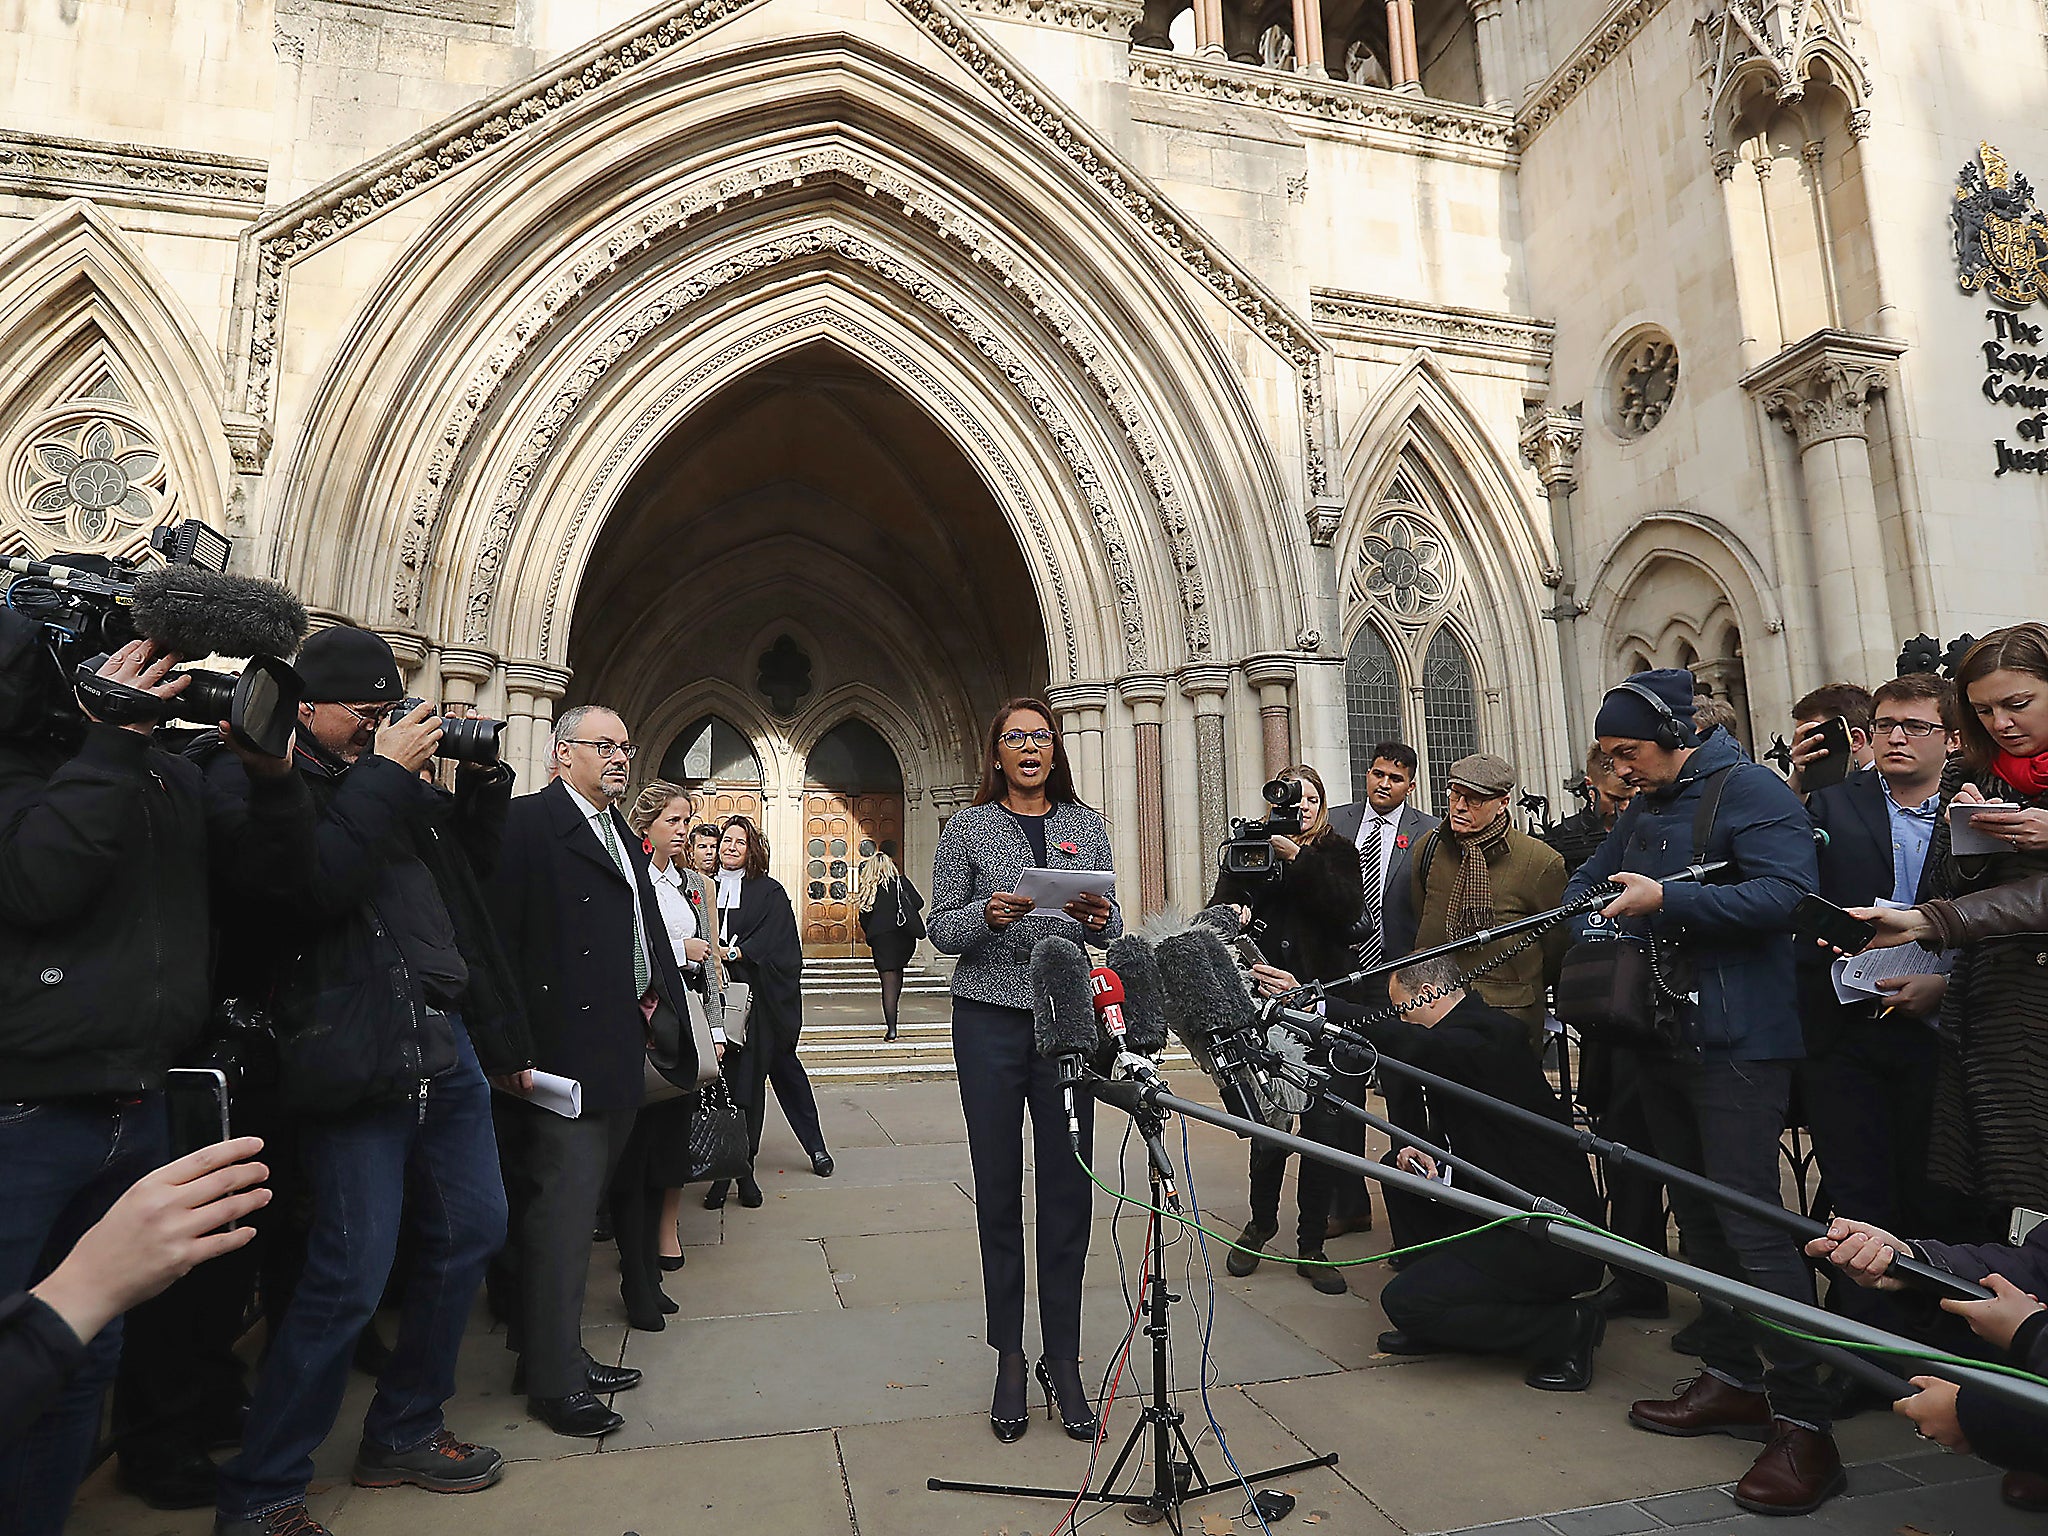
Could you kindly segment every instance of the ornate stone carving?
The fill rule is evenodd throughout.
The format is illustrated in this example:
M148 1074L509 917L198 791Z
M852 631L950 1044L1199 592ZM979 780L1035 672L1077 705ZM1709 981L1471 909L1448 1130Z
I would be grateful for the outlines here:
M1519 146L1530 142L1612 62L1664 7L1668 0L1619 0L1574 54L1559 65L1519 112L1515 121L1515 139Z
M1816 59L1827 59L1829 82L1849 96L1852 112L1862 109L1872 89L1866 61L1858 56L1839 0L1725 0L1693 24L1709 98L1701 116L1708 121L1707 143L1719 146L1724 129L1740 114L1742 82L1758 75L1780 104L1801 100Z
M1617 352L1608 369L1608 424L1617 436L1630 440L1642 437L1659 426L1675 394L1679 379L1679 356L1675 344L1663 331L1651 330L1636 334Z
M1552 358L1556 328L1553 322L1471 309L1423 304L1401 299L1340 290L1316 289L1311 293L1311 318L1323 334L1342 339L1365 341L1411 349L1420 344L1454 354L1522 364L1547 371Z
M1340 497L1323 496L1313 499L1308 508L1307 518L1311 542L1315 547L1327 547L1333 542L1342 522L1344 504Z
M1025 22L1127 40L1144 7L1139 0L956 0L962 10L1003 20Z
M1445 606L1455 587L1455 568L1449 542L1418 509L1392 506L1377 515L1361 544L1351 585L1353 601L1371 602L1406 623L1417 623Z
M223 427L237 473L251 475L261 473L272 445L272 433L267 424L237 413L230 413L223 417Z
M1576 458L1583 440L1583 423L1581 407L1574 406L1559 410L1534 409L1523 418L1519 443L1522 459L1533 468L1546 489L1561 485L1569 490L1577 487Z
M1307 172L1302 172L1288 178L1285 185L1288 200L1292 205L1305 203L1309 187L1309 178Z
M163 520L173 498L167 485L165 461L152 436L131 413L111 411L103 400L85 398L44 413L20 443L10 473L10 501L43 551L112 552L131 542L138 530Z
M1796 437L1801 451L1836 438L1867 435L1867 412L1874 397L1889 386L1892 366L1905 344L1891 339L1823 329L1744 378L1741 383L1782 426Z
M1320 651L1322 644L1322 636L1319 629L1312 627L1304 627L1297 632L1294 643L1297 651L1313 654Z
M1138 87L1317 118L1325 122L1364 129L1414 152L1472 159L1476 151L1484 164L1512 164L1515 154L1513 121L1503 113L1368 86L1136 47L1132 48L1129 80Z
M266 196L267 168L262 161L192 151L163 149L133 144L107 144L11 129L0 130L0 191L54 199L82 196L121 206L250 218L262 208Z

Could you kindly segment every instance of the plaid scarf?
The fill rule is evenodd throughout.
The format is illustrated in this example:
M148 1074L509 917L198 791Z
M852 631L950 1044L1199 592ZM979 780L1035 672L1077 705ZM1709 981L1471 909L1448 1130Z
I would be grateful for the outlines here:
M1504 811L1483 832L1468 838L1459 836L1446 825L1444 830L1459 853L1459 866L1451 888L1447 916L1447 933L1452 941L1492 927L1496 917L1487 856L1505 848L1511 819Z

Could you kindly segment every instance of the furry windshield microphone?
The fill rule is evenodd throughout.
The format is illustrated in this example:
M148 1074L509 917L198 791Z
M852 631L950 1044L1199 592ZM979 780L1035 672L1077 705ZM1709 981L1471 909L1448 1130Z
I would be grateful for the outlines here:
M1212 930L1223 941L1235 940L1244 930L1236 907L1220 904L1202 909L1191 921L1193 925Z
M1296 1069L1307 1070L1307 1049L1303 1039L1277 1023L1266 1030L1267 1049ZM1268 1086L1269 1095L1278 1106L1291 1114L1302 1114L1312 1102L1310 1095L1295 1083L1276 1075L1272 1077Z
M1155 947L1168 1005L1167 1024L1218 1087L1225 1109L1241 1118L1270 1121L1275 1112L1247 1055L1248 1037L1256 1034L1257 1016L1215 931L1207 926L1195 926L1161 939Z
M1063 1062L1063 1078L1069 1080L1064 1072L1064 1063L1071 1061L1076 1067L1096 1050L1097 1028L1090 983L1090 961L1080 945L1060 935L1051 935L1037 941L1030 958L1034 1021L1034 1039L1039 1056Z
M290 591L278 583L181 565L143 572L135 578L131 610L134 631L165 649L191 659L213 655L237 658L268 656L289 660L310 627L304 607Z
M1164 1050L1168 1039L1163 979L1151 944L1137 934L1125 934L1110 944L1106 955L1110 966L1123 982L1126 1049L1155 1058Z

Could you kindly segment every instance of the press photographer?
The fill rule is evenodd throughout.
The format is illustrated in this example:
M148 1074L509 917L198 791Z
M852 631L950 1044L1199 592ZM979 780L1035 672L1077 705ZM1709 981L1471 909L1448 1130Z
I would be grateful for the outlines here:
M1231 855L1243 848L1249 824L1239 824L1239 838L1223 849L1220 875L1208 904L1236 906L1249 939L1268 962L1308 979L1329 980L1348 974L1364 899L1360 862L1351 844L1331 831L1322 779L1311 766L1287 767L1266 790L1276 814L1258 826L1270 849L1270 865L1264 873L1238 873L1231 866L1255 861ZM1320 1291L1339 1295L1347 1289L1342 1273L1328 1267L1324 1250L1335 1173L1325 1164L1302 1158L1298 1171L1297 1271ZM1250 1219L1226 1263L1231 1275L1250 1275L1261 1262L1257 1251L1277 1235L1279 1200L1289 1154L1255 1146L1250 1150ZM1333 1112L1320 1108L1303 1115L1301 1134L1331 1146L1340 1145L1340 1123Z
M1795 795L1774 773L1749 761L1728 734L1695 735L1692 673L1671 668L1636 674L1605 694L1594 724L1599 743L1636 795L1607 838L1565 889L1567 902L1610 878L1626 889L1600 911L1602 939L1573 950L1557 989L1560 1016L1635 1042L1643 1104L1658 1157L1773 1204L1779 1201L1779 1142L1801 1043L1789 918L1800 897L1814 890L1817 877L1811 826ZM1768 1367L1760 1364L1750 1330L1728 1314L1710 1313L1699 1329L1704 1369L1675 1399L1635 1402L1629 1418L1637 1427L1667 1435L1729 1434L1767 1440L1766 1448L1735 1488L1737 1503L1762 1514L1803 1514L1839 1492L1845 1481L1829 1427L1829 1402L1814 1362L1767 1340ZM1688 1256L1695 1264L1812 1306L1814 1283L1794 1241L1783 1230L1674 1186L1670 1194ZM1733 874L1714 884L1665 880L1707 859L1730 861ZM1596 1017L1581 1008L1604 977L1608 990Z
M278 909L275 998L283 1108L295 1121L312 1214L304 1270L258 1375L240 1455L221 1470L217 1533L317 1532L302 1508L314 1452L335 1424L357 1338L383 1296L403 1227L411 1255L397 1339L366 1418L352 1476L359 1485L465 1492L491 1485L503 1471L496 1451L455 1441L442 1422L463 1329L486 1266L505 1238L506 1216L485 1074L530 1087L527 1029L477 881L495 867L514 777L489 751L459 759L452 796L422 779L422 770L449 746L443 720L427 705L406 701L391 647L374 632L340 625L314 634L299 655L304 694L296 767L316 806L317 869ZM215 753L208 775L225 795L253 787L235 760ZM490 732L476 730L465 750L494 745Z
M163 1075L199 1043L211 1011L210 959L217 894L278 901L309 878L313 859L309 797L289 766L289 719L279 740L229 699L215 717L250 788L241 798L214 793L193 764L152 742L152 729L196 684L171 670L188 654L292 650L305 617L282 588L199 572L198 585L229 600L201 622L183 625L135 597L133 572L105 561L39 567L15 582L0 613L0 1164L8 1173L8 1198L0 1204L0 1295L37 1283L136 1180L167 1159ZM61 1531L99 1430L101 1397L119 1361L120 1320L103 1326L56 1404L0 1450L0 1503L18 1532L52 1536ZM94 703L83 703L71 686L82 671ZM266 611L253 617L232 605L239 594Z

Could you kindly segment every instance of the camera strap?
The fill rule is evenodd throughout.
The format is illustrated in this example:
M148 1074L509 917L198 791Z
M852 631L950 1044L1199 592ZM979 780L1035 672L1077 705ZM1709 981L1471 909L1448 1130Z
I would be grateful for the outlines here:
M154 695L100 675L96 669L108 659L103 655L88 659L77 667L73 680L80 702L92 718L102 723L115 726L160 722L167 713L166 702Z

